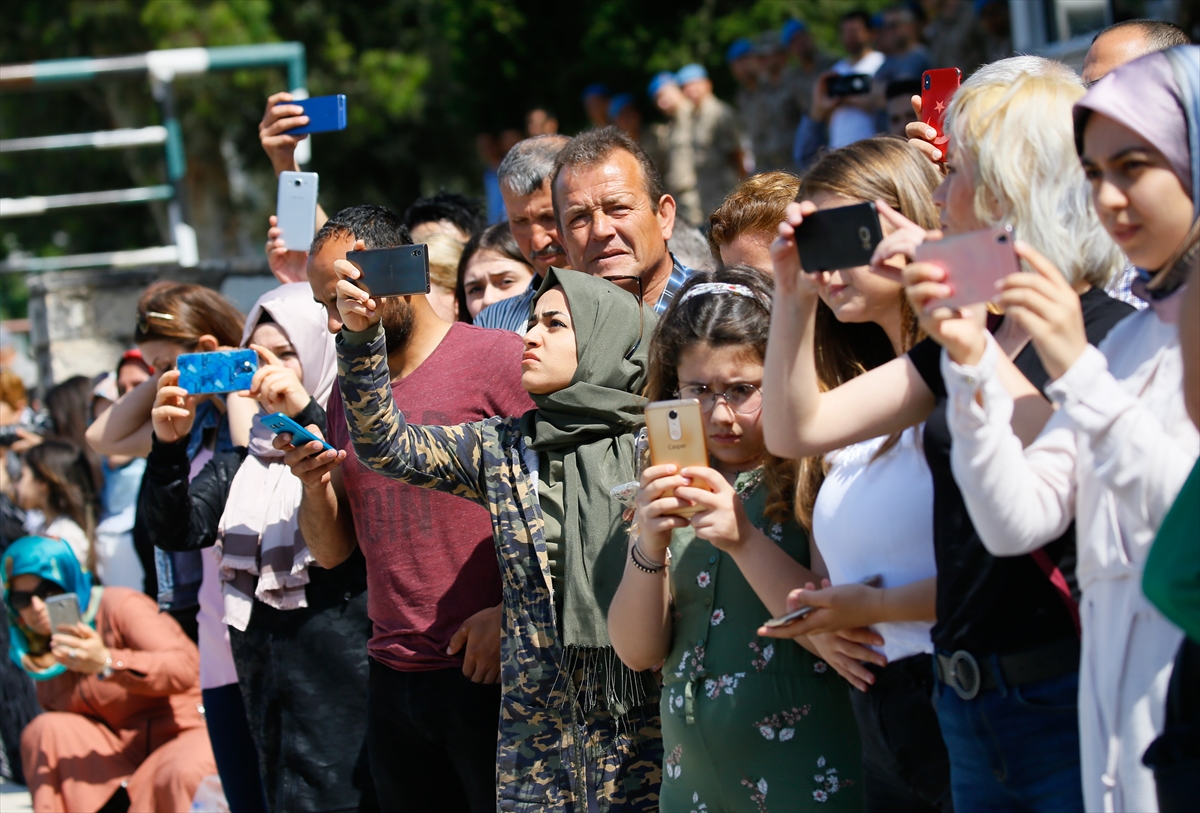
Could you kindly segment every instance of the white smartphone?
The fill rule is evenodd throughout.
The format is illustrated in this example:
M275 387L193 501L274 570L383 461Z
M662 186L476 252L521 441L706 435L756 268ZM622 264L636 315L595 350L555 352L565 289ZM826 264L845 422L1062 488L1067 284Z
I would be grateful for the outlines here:
M287 250L308 252L314 236L318 189L318 173L285 171L279 175L276 217L278 227L281 231Z
M49 597L45 601L52 633L58 633L61 626L72 626L80 623L81 619L77 595L69 592Z

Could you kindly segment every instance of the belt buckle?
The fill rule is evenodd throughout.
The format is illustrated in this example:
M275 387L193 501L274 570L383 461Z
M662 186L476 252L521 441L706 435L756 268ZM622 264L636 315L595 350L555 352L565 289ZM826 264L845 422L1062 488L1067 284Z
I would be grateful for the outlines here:
M958 650L950 656L947 681L962 700L972 700L978 695L981 685L981 671L977 661L972 654L964 650ZM962 664L969 665L971 674L969 681L964 681L959 669Z

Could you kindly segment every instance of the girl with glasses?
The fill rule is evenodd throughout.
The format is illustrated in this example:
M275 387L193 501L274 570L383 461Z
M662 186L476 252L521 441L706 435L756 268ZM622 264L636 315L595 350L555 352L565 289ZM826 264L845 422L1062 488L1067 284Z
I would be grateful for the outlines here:
M796 464L770 456L761 429L761 387L773 285L769 276L747 266L692 277L666 312L651 342L648 399L695 398L700 402L711 467L677 469L673 464L651 466L642 473L624 575L609 612L609 632L618 655L634 671L663 665L662 716L665 759L661 806L662 811L819 810L860 810L863 801L858 742L844 685L810 641L776 643L755 633L764 619L783 614L788 589L798 581L814 580L808 536L793 517ZM686 506L700 509L689 520L673 513Z

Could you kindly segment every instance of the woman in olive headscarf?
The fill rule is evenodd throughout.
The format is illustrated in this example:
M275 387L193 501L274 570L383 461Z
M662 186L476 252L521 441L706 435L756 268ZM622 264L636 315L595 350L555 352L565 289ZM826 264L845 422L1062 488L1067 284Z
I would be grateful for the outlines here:
M609 490L635 479L634 434L642 424L647 348L655 317L636 298L611 283L573 271L551 270L534 300L522 363L522 382L538 408L524 415L443 428L408 425L392 400L383 333L373 299L350 282L359 272L348 263L339 262L338 302L345 325L338 340L339 376L350 434L360 460L376 472L414 485L448 491L486 506L490 510L501 569L505 612L498 767L499 809L506 811L624 811L656 809L661 772L657 685L651 674L630 672L615 656L607 634L606 611L623 573L627 537L622 507ZM331 462L344 453L324 452Z

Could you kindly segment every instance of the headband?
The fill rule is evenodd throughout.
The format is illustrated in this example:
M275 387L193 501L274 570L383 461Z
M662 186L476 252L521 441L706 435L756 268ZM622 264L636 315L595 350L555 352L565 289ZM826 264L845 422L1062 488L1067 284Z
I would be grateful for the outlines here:
M761 305L770 310L770 304L762 297L746 286L738 284L715 282L707 282L698 284L687 290L679 300L681 304L695 297L709 295L731 294L756 300Z

